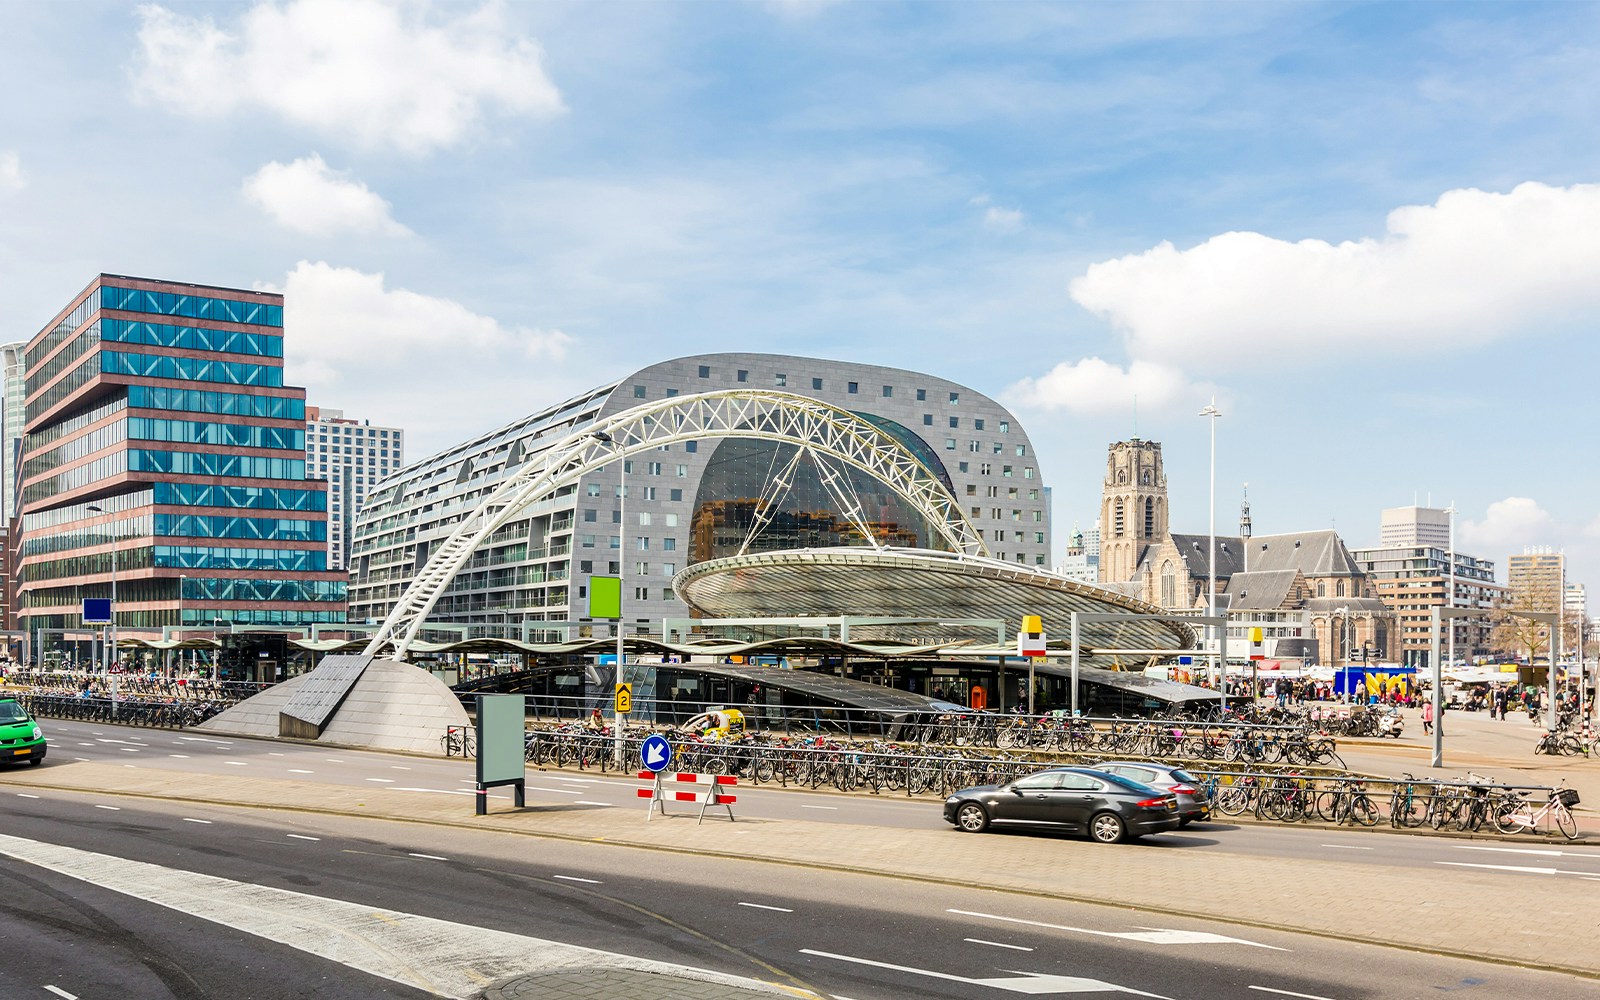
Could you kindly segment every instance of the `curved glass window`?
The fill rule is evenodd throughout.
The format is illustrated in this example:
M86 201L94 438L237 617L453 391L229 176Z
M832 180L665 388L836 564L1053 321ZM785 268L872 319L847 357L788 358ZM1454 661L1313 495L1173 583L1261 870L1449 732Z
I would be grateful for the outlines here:
M913 506L873 476L826 456L821 465L809 454L796 461L797 446L753 439L731 438L718 441L698 486L691 523L689 563L737 554L761 516L764 495L777 507L750 543L748 551L771 551L811 547L864 546L871 544L850 515L846 513L823 479L838 477L840 491L859 505L862 518L879 544L900 547L949 549L942 538ZM898 423L872 414L857 414L897 440L950 489L950 478L933 450L922 439ZM788 489L769 491L768 484L787 473Z

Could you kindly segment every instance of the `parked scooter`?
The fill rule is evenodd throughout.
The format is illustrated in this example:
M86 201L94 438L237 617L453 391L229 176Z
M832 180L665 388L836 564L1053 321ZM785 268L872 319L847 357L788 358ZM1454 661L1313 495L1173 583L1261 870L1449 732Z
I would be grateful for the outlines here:
M1404 725L1404 720L1398 708L1392 708L1378 717L1378 733L1380 737L1391 736L1398 740L1403 733Z

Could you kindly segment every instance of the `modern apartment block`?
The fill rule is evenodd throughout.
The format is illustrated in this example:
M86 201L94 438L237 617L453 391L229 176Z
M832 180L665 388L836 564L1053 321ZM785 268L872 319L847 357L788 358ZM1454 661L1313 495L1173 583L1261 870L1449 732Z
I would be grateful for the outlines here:
M1565 557L1563 552L1547 547L1528 547L1519 555L1511 555L1508 560L1508 596L1511 607L1521 610L1541 612L1554 612L1560 609L1565 599Z
M1486 610L1502 607L1506 599L1506 588L1496 584L1493 562L1455 552L1454 599L1450 600L1450 554L1447 548L1422 545L1397 545L1352 550L1351 555L1373 582L1378 598L1394 611L1397 623L1402 664L1420 667L1428 667L1432 641L1432 608L1448 606ZM1456 659L1484 658L1492 653L1492 623L1486 615L1485 620L1456 619L1453 623ZM1441 643L1448 657L1449 634L1447 630Z
M308 477L329 483L328 538L329 567L335 569L346 569L355 517L374 485L403 466L403 432L400 428L371 426L370 422L346 418L341 409L307 406L305 455Z
M792 446L757 439L723 438L679 443L627 460L625 512L619 462L585 472L577 485L539 502L495 534L460 572L429 615L435 621L483 625L488 633L531 621L564 621L584 616L590 575L624 576L624 615L635 624L688 614L673 590L673 576L690 564L737 553L749 538L751 550L868 544L824 478L849 492L856 511L884 545L938 547L938 538L912 506L864 471L823 468ZM1049 511L1031 442L1019 420L994 400L957 383L913 371L792 356L729 352L663 361L412 464L383 482L358 513L351 567L351 620L382 619L470 506L513 470L567 436L641 403L714 390L764 388L808 396L854 412L893 437L947 485L998 560L1044 567L1050 551ZM771 484L787 475L786 488L776 493Z
M26 352L26 429L21 468L16 611L19 627L29 630L80 627L82 599L117 594L117 623L122 632L159 638L162 626L297 625L344 622L346 575L327 569L327 485L305 479L305 389L283 385L282 296L262 292L100 274L28 342Z
M1382 509L1380 517L1380 546L1429 547L1447 550L1451 547L1450 526L1451 514L1450 510L1412 505L1401 507Z

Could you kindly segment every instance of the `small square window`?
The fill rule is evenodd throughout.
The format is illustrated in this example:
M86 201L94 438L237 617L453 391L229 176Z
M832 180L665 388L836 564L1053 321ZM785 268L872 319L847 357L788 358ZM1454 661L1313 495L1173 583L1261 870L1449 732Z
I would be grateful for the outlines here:
M642 385L635 385L633 388L633 392L634 398L639 398L641 399L646 397L646 387Z
M924 426L933 426L933 414L924 414L922 421Z
M1009 465L1005 465L1002 469L1002 477L1011 477L1013 472L1013 467Z
M999 429L1000 433L1009 433L1009 421L1003 420L999 422Z
M963 461L958 464L958 468L960 472L965 473L969 472L969 463L964 461Z
M977 486L974 484L967 484L965 488L965 494L968 496L977 496Z
M774 374L774 385L777 387L787 387L787 375L783 373Z
M592 573L593 562L590 560L582 560L580 563L580 573Z
M710 366L704 365L699 365L697 374L700 379L709 379L711 372Z
M959 417L953 416L948 418L948 426L953 429L954 429L959 427Z
M811 387L813 391L821 391L823 388L823 379L815 377L811 379Z
M679 515L675 513L664 513L664 524L669 527L674 527L678 526L679 520Z
M691 453L696 453L698 449L698 441L690 440L685 443L685 451Z
M849 394L857 394L859 390L859 384L853 381L848 383L847 390Z
M884 385L882 388L882 398L892 398L893 394L893 387L889 385Z
M949 392L949 403L953 405L959 404L959 392Z
M926 390L920 388L916 390L916 399L919 401L926 401L927 395Z
M683 499L683 489L669 489L669 500L675 502L681 502Z
M1026 445L1017 445L1015 448L1015 453L1017 457L1026 457Z
M676 539L671 537L662 538L662 549L665 551L676 551Z
M583 511L583 520L586 522L597 522L597 512L593 509L587 509Z
M974 418L973 423L974 430L983 431L985 427L985 420L982 418Z
M666 397L673 397L679 395L679 390L676 388L668 388L666 391Z
M945 450L955 450L956 446L956 439L952 438L947 438L945 441Z
M737 370L736 377L737 382L744 383L748 381L749 374L748 370Z

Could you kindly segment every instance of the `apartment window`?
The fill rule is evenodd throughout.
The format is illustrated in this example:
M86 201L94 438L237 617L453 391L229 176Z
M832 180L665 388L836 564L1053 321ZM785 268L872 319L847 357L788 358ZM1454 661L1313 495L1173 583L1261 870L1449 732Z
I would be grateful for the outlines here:
M981 463L979 467L980 475L987 476L992 474L992 465L989 463Z
M1030 466L1024 468L1024 478L1029 479L1034 478L1034 468Z
M662 575L670 578L676 573L677 565L676 563L664 563L660 566Z
M625 497L625 492L622 486L620 484L613 487L614 497L619 499Z
M642 587L635 587L633 594L636 601L647 601L649 598L649 592L648 588Z
M617 509L611 510L611 519L612 523L619 524L621 523L622 511Z
M949 403L952 405L959 405L959 392L949 392Z
M633 392L634 398L639 398L641 399L646 397L646 387L642 385L633 385Z
M1002 467L1002 477L1011 477L1013 473L1013 466L1007 465Z
M664 516L664 522L665 526L672 527L678 526L679 520L679 515L675 513L666 513Z
M666 537L661 540L661 547L663 551L676 551L676 539L671 537Z
M662 463L658 462L650 462L646 464L646 470L649 475L661 475L662 471Z
M982 507L972 507L970 510L970 516L975 519L982 517Z
M1007 493L1008 499L1014 500L1018 499L1019 491L1017 487L1009 487Z
M1022 531L1014 531L1013 534L1015 543L1020 544L1023 542L1024 534ZM1019 560L1021 556L1019 552Z
M966 484L965 491L967 496L977 496L977 486L974 484Z
M635 570L637 576L645 576L649 574L649 564L646 562L637 562Z
M1039 490L1036 488L1029 488L1028 495L1030 500L1039 500Z
M948 418L948 426L953 429L959 428L959 417L952 416Z
M1044 532L1040 531L1034 531L1034 540L1036 544L1043 544L1045 540Z
M685 464L677 464L676 469L676 477L681 478L686 478L688 474L688 466Z
M666 396L670 398L679 395L679 389L675 388L668 388L666 391Z
M657 499L657 488L653 486L647 486L642 488L641 493L642 499L648 501L653 501Z
M597 512L593 509L587 509L583 511L583 520L586 522L597 522Z
M969 463L964 461L958 464L958 468L960 472L965 473L969 472Z
M1009 433L1009 421L1005 420L1001 420L999 423L999 430L1001 434Z
M992 451L994 455L999 455L1003 453L1003 446L1001 442L994 442L992 446Z
M884 385L882 388L882 398L892 398L893 394L893 387L889 385Z
M1003 511L999 508L991 508L991 519L996 520L1002 519Z
M813 391L821 391L823 388L823 378L813 377L811 380L811 386Z
M592 560L582 560L579 565L580 565L580 573L592 573L593 564Z
M698 449L698 441L692 440L685 442L685 451L689 453L697 453Z
M697 373L699 378L704 379L709 379L711 372L710 366L704 365L699 365Z
M987 496L990 498L998 498L998 487L993 485L987 486Z
M924 414L922 420L924 426L933 426L933 414Z
M747 383L749 374L748 370L737 370L736 375L736 381L740 383Z
M1018 444L1015 449L1015 453L1017 457L1026 457L1026 445L1022 445Z
M669 500L675 502L681 502L683 499L683 489L674 488L669 490Z
M774 385L777 387L787 387L787 375L782 373L774 374Z
M639 551L648 551L650 547L650 539L646 536L640 536L636 538L636 546Z
M976 440L969 441L969 452L974 453L981 453L981 442Z
M858 383L852 381L847 383L847 390L849 394L857 394L859 390L859 387Z
M621 540L620 536L609 536L609 547L613 549L620 549L621 545Z
M999 542L1005 542L1005 531L1000 529L993 530L993 540ZM1003 553L1000 557L1003 558Z
M1043 510L1034 510L1032 513L1032 520L1037 523L1042 523L1043 517Z
M926 401L927 394L925 389L920 388L916 390L916 399L919 401Z
M638 523L642 526L647 526L652 524L653 516L651 512L642 512L638 514Z
M973 423L974 429L978 431L983 431L985 427L985 420L982 418L974 418Z
M956 439L952 438L947 438L945 441L945 450L955 450L956 446Z
M1022 517L1021 518L1022 511L1019 509L1012 509L1011 514L1011 519L1014 521L1021 521Z

